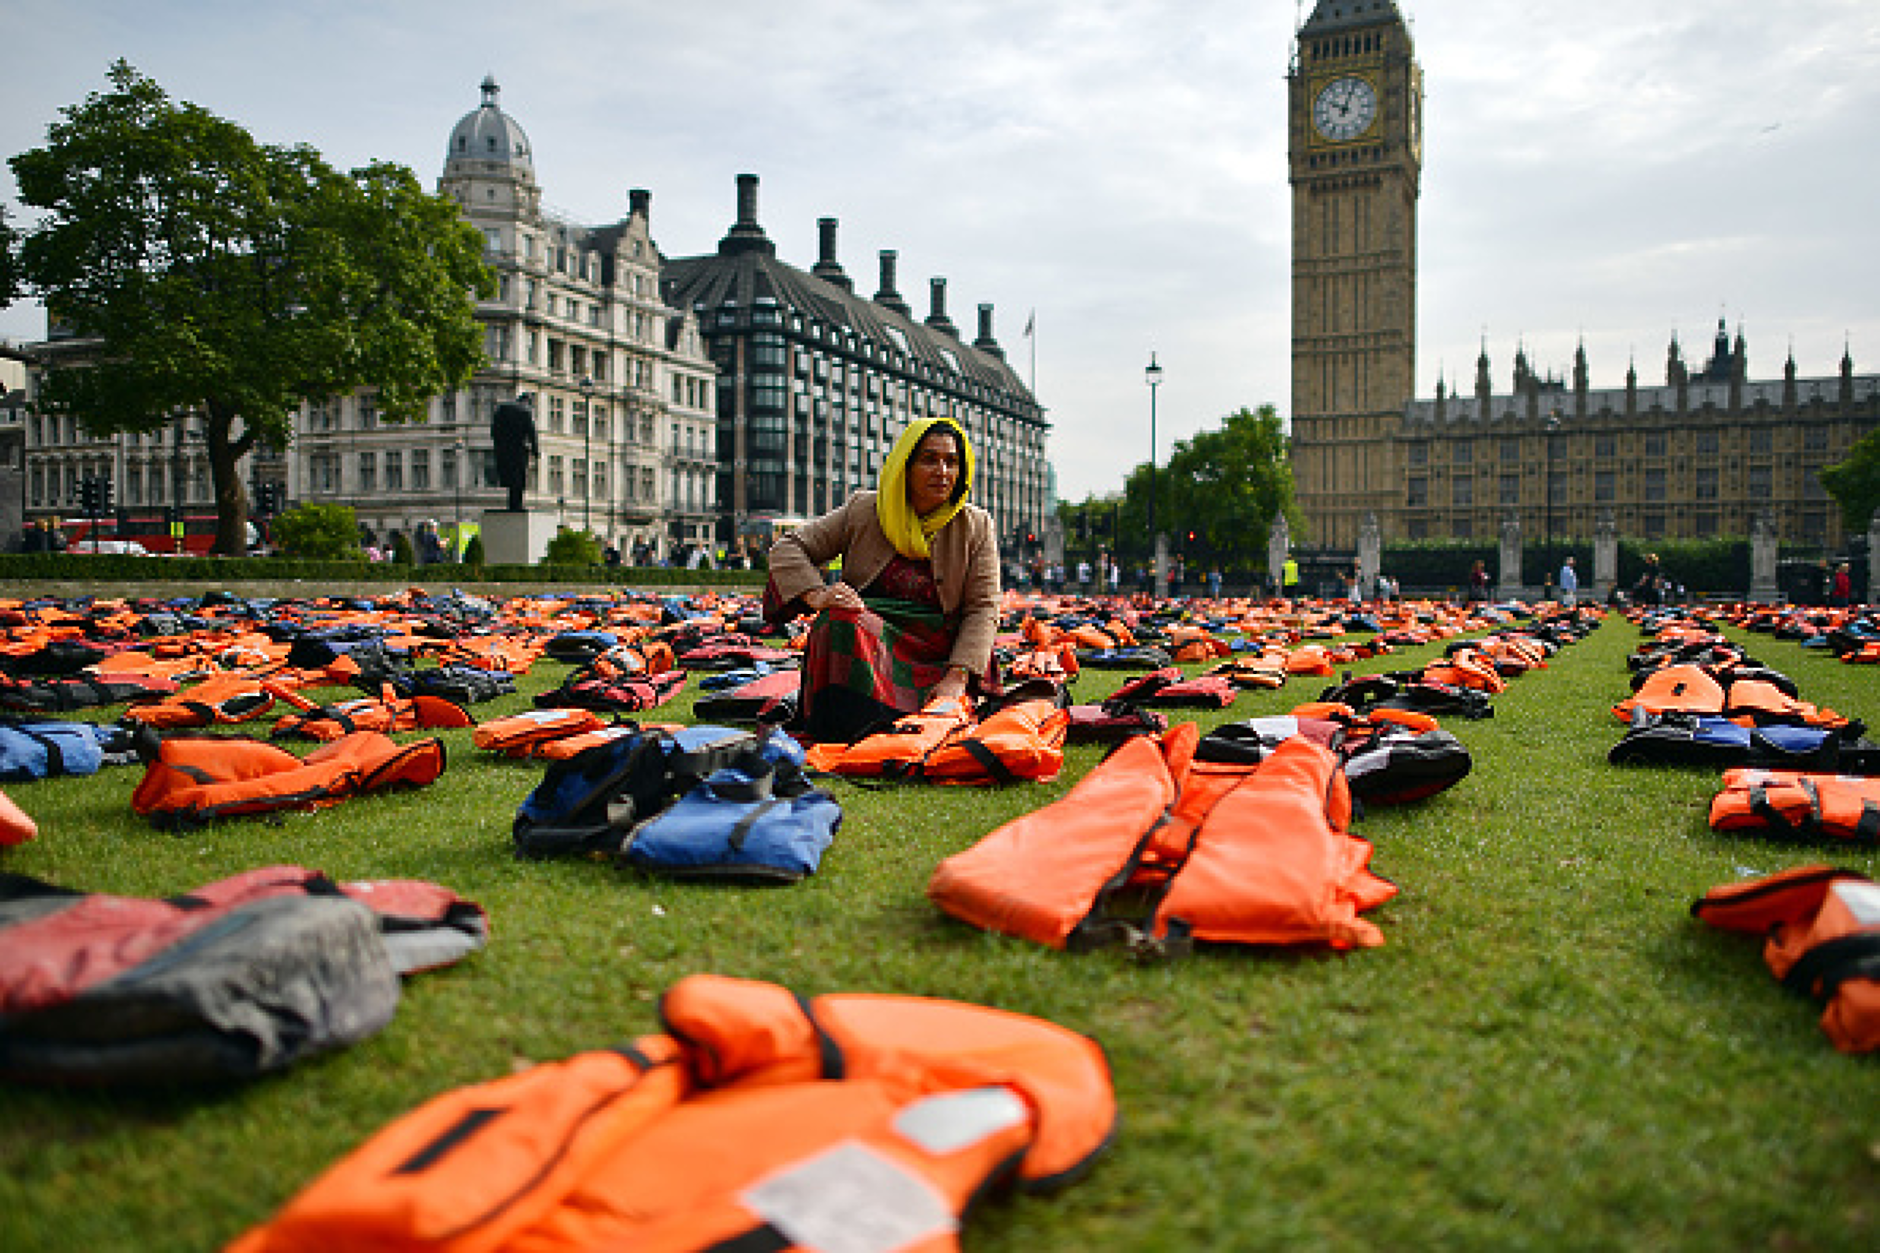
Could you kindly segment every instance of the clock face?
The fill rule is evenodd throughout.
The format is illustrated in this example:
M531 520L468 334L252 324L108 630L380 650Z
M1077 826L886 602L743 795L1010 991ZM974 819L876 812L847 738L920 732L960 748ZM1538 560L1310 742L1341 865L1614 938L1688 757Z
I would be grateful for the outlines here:
M1333 80L1322 89L1314 102L1312 114L1315 127L1325 139L1335 142L1345 142L1356 138L1370 129L1376 117L1377 99L1375 90L1369 82L1362 78L1348 76Z

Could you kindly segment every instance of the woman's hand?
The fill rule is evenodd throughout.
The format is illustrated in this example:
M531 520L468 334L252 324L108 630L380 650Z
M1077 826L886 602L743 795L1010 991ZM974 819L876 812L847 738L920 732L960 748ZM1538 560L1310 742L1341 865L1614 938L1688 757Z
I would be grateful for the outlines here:
M805 593L802 600L816 611L832 608L860 610L865 607L858 592L844 582L839 581L831 585Z
M929 699L961 699L965 696L968 679L968 672L964 667L949 666L943 678L931 690Z

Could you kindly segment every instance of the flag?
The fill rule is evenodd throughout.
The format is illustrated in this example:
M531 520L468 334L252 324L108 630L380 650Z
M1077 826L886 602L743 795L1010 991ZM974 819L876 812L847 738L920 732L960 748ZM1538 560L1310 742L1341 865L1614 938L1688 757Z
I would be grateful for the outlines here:
M1028 315L1028 320L1023 332L1024 337L1029 338L1033 336L1035 324L1035 309Z

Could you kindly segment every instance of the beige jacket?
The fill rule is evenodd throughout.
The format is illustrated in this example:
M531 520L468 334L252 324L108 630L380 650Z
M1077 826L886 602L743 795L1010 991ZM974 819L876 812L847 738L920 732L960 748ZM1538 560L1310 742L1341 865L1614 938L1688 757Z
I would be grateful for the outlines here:
M944 612L959 623L948 662L981 677L990 667L1001 592L997 544L991 516L983 509L969 503L930 540L933 571ZM873 581L897 554L877 520L875 491L857 492L842 506L776 541L769 553L770 580L784 605L800 610L799 597L825 584L821 568L840 556L842 580L860 591Z

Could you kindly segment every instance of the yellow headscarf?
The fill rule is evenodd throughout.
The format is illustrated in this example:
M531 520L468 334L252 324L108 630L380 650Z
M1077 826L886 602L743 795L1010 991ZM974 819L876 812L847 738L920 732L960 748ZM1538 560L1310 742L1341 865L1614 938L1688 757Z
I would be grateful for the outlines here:
M878 518L889 541L900 554L913 560L930 558L929 540L955 516L965 504L970 493L975 463L972 447L963 428L950 417L921 418L909 424L893 446L880 474L876 501ZM908 463L922 439L937 426L950 430L958 440L962 461L960 474L948 502L925 516L916 516L908 499L906 477Z

